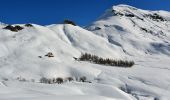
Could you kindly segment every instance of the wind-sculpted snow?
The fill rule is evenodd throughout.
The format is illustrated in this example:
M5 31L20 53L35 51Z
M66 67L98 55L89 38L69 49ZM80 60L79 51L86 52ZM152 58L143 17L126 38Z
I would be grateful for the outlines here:
M16 24L23 28L22 30L12 31L8 29L3 29L8 25L1 23L0 26L0 100L170 100L170 66L170 41L170 13L165 11L150 11L138 9L127 5L119 5L113 7L110 9L94 23L84 29L78 26L74 26L69 24L56 24L44 26L33 24L26 25L20 24ZM89 53L104 58L108 58L118 60L132 60L136 63L133 67L129 68L113 67L75 60L77 58L84 53ZM59 78L63 80L63 84L58 84L55 82L50 81L49 84L41 83L40 78L55 79ZM86 77L86 81L80 81L81 77ZM69 82L68 77L72 78L73 80Z

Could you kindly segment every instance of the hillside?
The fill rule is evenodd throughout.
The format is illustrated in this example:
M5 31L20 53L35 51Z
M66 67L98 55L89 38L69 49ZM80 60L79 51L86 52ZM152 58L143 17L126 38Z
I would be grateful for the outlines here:
M76 100L168 100L170 97L170 69L169 65L170 57L170 13L165 11L151 11L138 9L127 5L117 5L119 6L114 6L106 11L101 17L90 25L84 28L68 24L55 24L44 26L33 24L16 24L11 26L1 23L0 28L0 100ZM103 65L80 61L74 59L81 56L82 53L87 53L99 56L100 57L118 60L133 60L136 64L129 68L124 68L116 66ZM53 79L57 79L62 77L64 80L62 84L55 83ZM44 77L48 79L48 84L41 81ZM68 78L72 78L73 81L68 82Z

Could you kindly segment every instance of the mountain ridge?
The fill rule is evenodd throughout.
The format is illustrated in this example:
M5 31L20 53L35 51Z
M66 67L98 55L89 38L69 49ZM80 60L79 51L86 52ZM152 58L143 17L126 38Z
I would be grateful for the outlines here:
M164 12L160 12L157 14L153 14L156 13L143 10L138 10L137 8L129 9L129 6L114 6L114 10L107 10L104 15L87 27L83 28L69 24L55 24L44 26L33 24L16 24L10 25L4 24L0 24L0 95L0 99L13 100L54 100L58 99L63 100L127 100L169 100L170 96L169 84L170 76L169 78L170 72L169 68L170 62L170 25L168 13ZM101 60L99 57L106 59L107 58L115 60L133 60L135 63L133 67L127 68L122 67L96 64L91 61L88 62L76 60L84 53L95 55ZM58 79L61 83L57 84ZM163 18L161 14L164 14Z
M161 53L166 55L170 54L169 50L170 50L169 44L170 36L170 29L169 31L170 24L169 17L165 18L167 16L161 17L163 16L158 14L161 13L156 11L153 12L145 10L138 9L130 6L124 5L117 5L119 6L114 6L110 9L105 12L99 19L87 27L86 28L91 31L98 35L107 39L112 43L120 46L124 45L122 48L125 52L126 50L128 54L133 54L128 52L128 47L127 49L123 49L126 45L122 43L128 41L129 43L127 44L132 44L132 45L128 46L134 48L138 46L140 46L141 47L137 48L136 52L140 51L142 49L143 51L142 56L146 51L147 55L148 53L153 54L162 52ZM166 48L161 50L159 51L153 49L158 49L160 44L164 48L164 47ZM133 41L137 43L134 47L132 43L129 42ZM142 44L140 43L145 42L148 41L148 43L144 43ZM145 47L141 46L145 44ZM128 36L124 36L122 35L128 35ZM129 50L132 51L136 51L134 50ZM130 38L129 36L130 34L131 36ZM136 39L138 38L139 40ZM141 40L143 41L138 41ZM142 47L144 48L139 48Z

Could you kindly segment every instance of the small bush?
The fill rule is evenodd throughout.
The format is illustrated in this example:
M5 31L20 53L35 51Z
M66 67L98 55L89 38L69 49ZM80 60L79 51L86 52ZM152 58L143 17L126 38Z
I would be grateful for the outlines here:
M61 84L64 82L63 78L57 78L56 81L56 83Z
M57 84L55 83L60 84L61 84L65 82L70 82L74 80L72 77L67 77L65 80L62 78L61 77L48 79L48 78L43 77L40 79L40 83L51 84ZM77 77L76 81L78 82L82 82L93 83L91 82L86 80L88 79L84 76L81 77ZM34 82L33 80L32 82Z
M64 82L63 78L56 78L48 79L44 77L43 76L40 80L41 83L54 84L55 83L62 84Z
M126 67L131 67L135 64L134 61L120 60L115 60L107 58L106 59L101 57L95 56L97 55L93 55L86 53L84 54L83 54L76 60L81 61L87 61L98 64L107 65L113 66Z
M52 83L56 83L56 78L54 78L50 81L52 81Z
M40 80L41 83L48 83L48 79L44 77L43 76Z
M64 24L70 24L76 26L76 25L73 21L69 20L65 19L67 20L64 20Z
M42 58L42 56L37 56L40 58Z
M84 76L82 77L80 77L80 82L86 82L87 78Z
M68 82L75 80L71 77L67 77L66 80L70 81Z
M53 80L52 79L48 79L48 84L53 84Z

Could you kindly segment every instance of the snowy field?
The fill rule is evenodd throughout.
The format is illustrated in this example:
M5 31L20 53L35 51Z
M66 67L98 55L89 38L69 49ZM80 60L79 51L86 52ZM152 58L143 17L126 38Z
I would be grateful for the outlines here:
M25 81L27 82L20 82L16 80L12 79L7 81L3 80L1 80L0 89L0 100L71 100L126 100L169 100L170 96L170 79L169 75L170 71L169 67L170 61L169 63L170 58L164 59L157 58L153 59L149 59L145 59L136 61L136 65L131 68L119 68L107 66L103 66L87 63L80 62L76 62L71 66L89 67L89 71L87 70L83 70L85 68L81 68L83 73L89 75L89 79L93 83L75 82L75 81L63 83L64 84L45 84L37 82Z
M3 28L7 26L6 24L0 24L0 100L170 100L170 16L169 18L170 13L165 11L148 11L135 8L125 5L119 5L110 9L96 21L87 27L83 28L67 24L56 24L44 26L33 24L33 27L28 27L23 24L18 24L24 29L14 32ZM73 57L79 57L82 53L88 53L97 55L104 58L120 59L125 60L133 60L136 64L130 68L124 68L94 64L89 62L76 61ZM62 84L49 84L41 83L40 80L42 77L51 78L56 78L60 77L64 79L71 77L75 80L69 82L67 81ZM84 75L86 77L88 82L84 82L76 81L77 78L83 77ZM52 53L53 57L44 56L49 53ZM159 14L157 16L153 13Z

